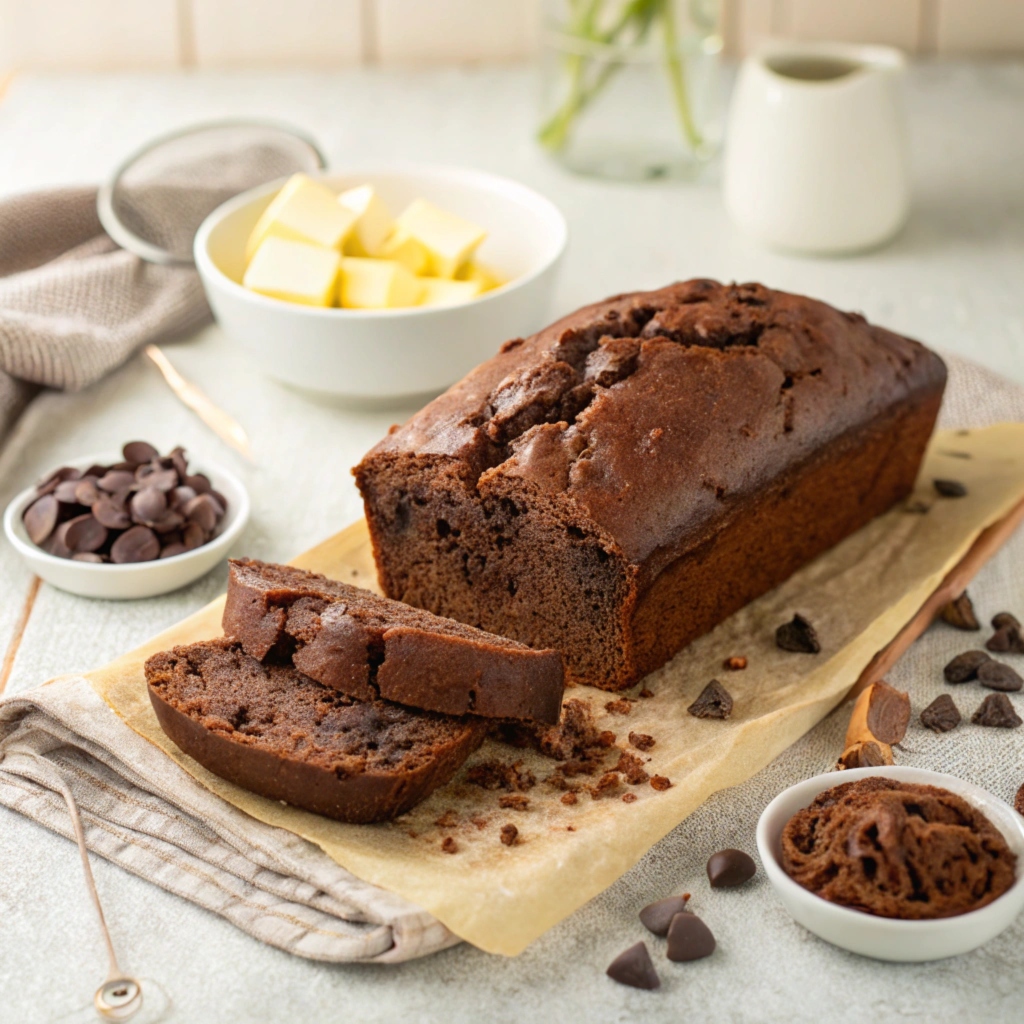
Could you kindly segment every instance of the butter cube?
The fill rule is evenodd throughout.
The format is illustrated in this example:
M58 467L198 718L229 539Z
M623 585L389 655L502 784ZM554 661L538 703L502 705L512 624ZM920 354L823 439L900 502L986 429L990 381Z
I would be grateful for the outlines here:
M436 276L451 279L482 242L486 234L483 228L446 211L423 199L417 199L409 205L397 219L398 228L423 246L429 254L429 272Z
M460 304L470 301L482 293L482 288L479 281L462 281L428 277L421 279L423 293L420 304L424 306L448 306Z
M340 259L339 253L334 249L272 236L265 239L256 251L244 275L243 285L252 290L277 299L313 306L330 307L335 298Z
M426 273L430 263L430 254L424 245L400 229L395 229L382 246L379 255L384 258L398 261L412 273L418 275Z
M423 284L398 261L355 257L346 257L341 260L339 296L341 306L349 308L377 309L407 307L419 304Z
M378 256L381 248L394 229L394 221L387 207L371 185L364 185L341 193L336 199L339 203L354 214L356 219L345 245L345 253L356 256Z
M274 237L313 244L340 251L345 239L354 226L357 216L352 210L340 204L332 189L301 174L295 174L285 184L264 211L250 234L246 251L247 262L267 237Z
M469 260L456 275L456 281L474 281L479 283L482 291L489 291L506 283L494 270L474 260Z

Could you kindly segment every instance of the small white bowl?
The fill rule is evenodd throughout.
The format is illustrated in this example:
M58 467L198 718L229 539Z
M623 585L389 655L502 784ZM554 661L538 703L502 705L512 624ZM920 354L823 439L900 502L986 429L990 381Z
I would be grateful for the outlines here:
M475 170L420 166L356 169L319 176L336 191L370 182L395 214L419 196L486 228L488 235L478 253L480 260L507 278L507 283L463 305L380 310L308 307L263 296L242 286L245 243L258 217L280 186L280 180L248 191L224 203L205 220L195 239L195 261L217 321L268 375L299 388L366 400L392 399L438 393L495 352L506 339L535 333L547 318L557 268L567 242L566 220L550 201L519 183Z
M241 481L226 469L208 461L198 461L189 465L191 472L207 474L215 489L224 495L229 504L218 534L205 545L172 557L145 562L122 564L82 562L53 556L31 542L21 517L35 495L35 485L23 491L8 504L4 517L4 529L8 539L34 573L55 587L85 597L112 599L130 599L151 597L178 589L200 578L222 560L247 523L250 511L249 496ZM107 454L74 460L64 464L82 470L94 464L111 464L121 460L121 454Z
M764 869L790 915L801 925L828 942L867 957L894 962L923 962L959 955L979 947L1009 927L1024 906L1024 819L1007 804L979 787L950 775L904 766L886 766L827 773L803 781L780 793L763 811L758 822L756 840ZM1000 831L1018 859L1016 881L1006 893L982 908L953 917L931 920L902 920L885 918L834 904L806 890L786 874L781 863L781 835L786 824L796 812L808 806L821 792L838 785L873 775L941 787L956 793L983 812Z

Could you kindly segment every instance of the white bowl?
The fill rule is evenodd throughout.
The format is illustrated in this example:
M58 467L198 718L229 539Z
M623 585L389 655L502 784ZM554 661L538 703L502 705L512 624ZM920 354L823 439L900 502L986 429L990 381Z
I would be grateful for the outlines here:
M129 564L89 563L53 556L32 543L23 524L22 515L35 496L35 485L23 491L8 504L4 517L4 528L7 538L35 574L58 588L85 597L112 599L129 599L151 597L181 588L204 575L222 560L247 523L250 511L249 496L241 481L226 469L208 461L197 461L189 466L191 472L207 474L215 490L223 494L229 504L219 532L206 544L187 552L163 559ZM83 470L93 464L111 464L121 460L121 454L105 454L75 460L64 464Z
M1024 906L1024 819L1007 804L979 787L947 774L903 766L885 766L827 773L803 781L782 792L765 809L759 819L756 838L759 854L766 872L787 910L798 923L828 942L864 956L895 962L919 962L941 959L974 950L1006 929ZM818 794L837 785L873 775L941 787L956 793L983 812L1000 831L1018 858L1016 881L1006 893L982 908L952 917L933 920L903 920L884 918L831 903L806 890L786 874L781 863L781 835L786 824L796 812L808 806Z
M195 261L217 321L268 375L300 388L361 399L392 399L438 393L495 352L504 340L536 332L546 321L557 267L567 242L567 225L555 205L521 184L478 171L439 167L358 168L319 176L336 191L370 182L395 214L419 196L488 229L478 257L508 280L506 284L460 306L365 310L309 307L266 297L242 287L245 245L253 225L282 183L276 181L241 194L216 209L201 226L195 241Z

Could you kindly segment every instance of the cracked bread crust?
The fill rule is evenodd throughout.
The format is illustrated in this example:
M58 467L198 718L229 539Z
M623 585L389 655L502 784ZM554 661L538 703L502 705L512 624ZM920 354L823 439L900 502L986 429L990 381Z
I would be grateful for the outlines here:
M163 730L180 749L217 775L252 792L345 822L362 823L388 820L412 808L450 779L482 741L486 726L478 719L456 719L379 701L361 702L314 681L286 663L262 662L245 654L237 642L222 638L154 654L144 666L151 702Z
M380 698L445 714L469 714L553 724L559 720L564 681L561 655L552 650L533 650L523 644L383 598L362 589L296 568L243 559L231 561L223 624L226 634L238 640L251 657L290 658L297 669L319 682L364 701Z
M515 340L377 445L354 471L365 501L381 583L388 595L533 644L557 647L565 655L570 679L614 689L629 685L688 641L893 504L910 491L941 399L946 373L941 360L919 344L814 300L763 288L694 279L657 291L616 297L577 312L526 340ZM671 606L660 637L650 637L653 594ZM780 552L759 543L759 530L774 536L786 525ZM698 561L710 557L724 578L707 581ZM555 609L559 602L595 624L590 630ZM745 584L746 558L768 559ZM787 509L787 495L799 489L798 508ZM683 607L691 596L700 607L690 616ZM813 490L839 487L832 499ZM711 583L711 597L691 589Z

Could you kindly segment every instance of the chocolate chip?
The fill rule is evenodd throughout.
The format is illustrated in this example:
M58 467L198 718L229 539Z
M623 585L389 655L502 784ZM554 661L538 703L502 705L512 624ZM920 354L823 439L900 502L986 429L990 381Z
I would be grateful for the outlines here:
M45 493L28 506L23 514L23 521L30 540L37 545L41 545L52 533L56 525L59 510L58 499L51 493Z
M207 493L216 501L220 508L220 515L224 515L228 507L228 502L225 496L220 492L212 489Z
M999 630L1007 628L1012 628L1019 631L1021 628L1021 624L1017 618L1012 614L1008 612L1001 612L992 617L991 624L994 630Z
M196 492L190 487L182 485L173 489L168 495L168 503L169 507L174 508L187 504L187 502L196 497Z
M73 505L78 503L77 495L78 481L74 480L68 480L58 484L53 493L57 500L63 504Z
M731 714L733 707L733 698L718 680L711 680L696 699L687 709L690 714L699 718L727 719Z
M177 470L172 469L157 469L140 476L141 470L137 471L136 478L140 483L147 487L152 487L159 491L168 492L178 486L179 480Z
M184 505L181 511L191 522L196 523L207 533L211 532L217 524L219 508L214 499L208 493L201 493Z
M1014 692L1021 690L1024 685L1024 680L1011 666L990 659L979 667L977 674L978 681L984 686L997 691Z
M500 840L503 845L510 846L517 844L518 840L518 829L513 823L509 823L502 826L500 832Z
M126 471L111 469L100 478L97 485L101 490L111 493L127 491L133 488L136 482L134 473Z
M208 493L211 489L211 483L208 477L204 474L189 475L185 477L182 483L192 488L198 494Z
M1017 812L1023 816L1024 816L1024 784L1018 790L1015 796L1014 803L1014 807Z
M922 711L920 717L921 724L936 733L942 733L950 731L955 728L961 722L961 716L959 711L949 694L941 694Z
M126 563L134 563L156 559L160 553L160 544L155 533L146 526L136 525L127 530L114 541L110 552L112 561L119 564Z
M644 907L639 913L640 921L649 931L658 936L664 937L667 933L672 920L675 915L686 911L688 895L671 896L652 903Z
M1009 728L1016 728L1022 724L1022 720L1015 711L1008 697L1003 693L994 693L985 697L981 704L972 716L972 723L988 727Z
M961 595L946 604L940 613L941 618L948 624L958 629L968 631L975 631L980 630L981 626L975 614L972 602L965 590Z
M161 549L159 557L162 559L172 557L184 553L187 549L181 541L177 541L164 545Z
M933 482L935 489L939 495L949 498L956 498L966 496L968 492L966 486L962 483L958 481L946 479L935 479Z
M162 518L167 510L167 503L165 494L161 490L145 486L132 497L130 504L130 509L132 517L135 522L149 525Z
M196 522L188 522L182 532L182 540L185 546L186 550L192 550L204 544L206 539L205 535L201 527Z
M167 510L160 519L149 524L156 533L162 536L178 530L185 525L185 521L184 517L180 512L173 510Z
M105 561L105 557L94 552L77 552L71 555L71 559L76 561L92 563L101 564Z
M122 450L123 456L126 462L138 464L146 463L154 459L159 459L159 452L150 444L144 441L133 441L125 444Z
M675 915L670 924L667 935L668 941L667 958L675 962L685 962L700 959L711 955L717 946L714 937L705 923L693 913L685 912Z
M606 971L607 976L620 983L632 987L647 990L657 989L661 983L644 943L638 942L617 956L608 967Z
M672 783L667 777L659 775L653 775L650 779L650 784L652 788L659 792L663 792L672 787Z
M81 471L72 467L61 467L40 482L35 489L38 496L54 492L57 486L63 481L80 479L83 475Z
M982 664L991 660L986 652L978 650L969 650L955 657L944 667L943 672L946 681L951 684L959 684L967 682L976 678L978 670Z
M82 515L71 521L65 534L64 541L71 551L78 553L95 552L107 541L108 530L91 515Z
M707 863L706 869L710 884L713 888L734 887L744 884L756 874L756 864L750 856L741 850L729 848L712 854Z
M746 669L748 662L747 658L742 656L733 656L725 659L722 666L731 671L737 671Z
M816 654L820 652L821 648L815 629L806 618L799 614L795 614L791 622L779 626L776 631L776 643L779 648L787 651Z
M176 446L170 453L169 457L171 464L182 480L187 476L187 463L185 449L180 446Z
M92 507L92 514L101 524L109 529L125 529L131 525L131 519L124 506L124 502L113 496L104 495Z
M74 494L78 504L91 507L94 504L102 497L102 493L97 486L97 477L86 476L81 480L76 483Z
M993 636L986 642L986 648L997 653L1011 653L1024 654L1024 638L1019 628L1011 625L1006 625L1001 628L997 629Z

